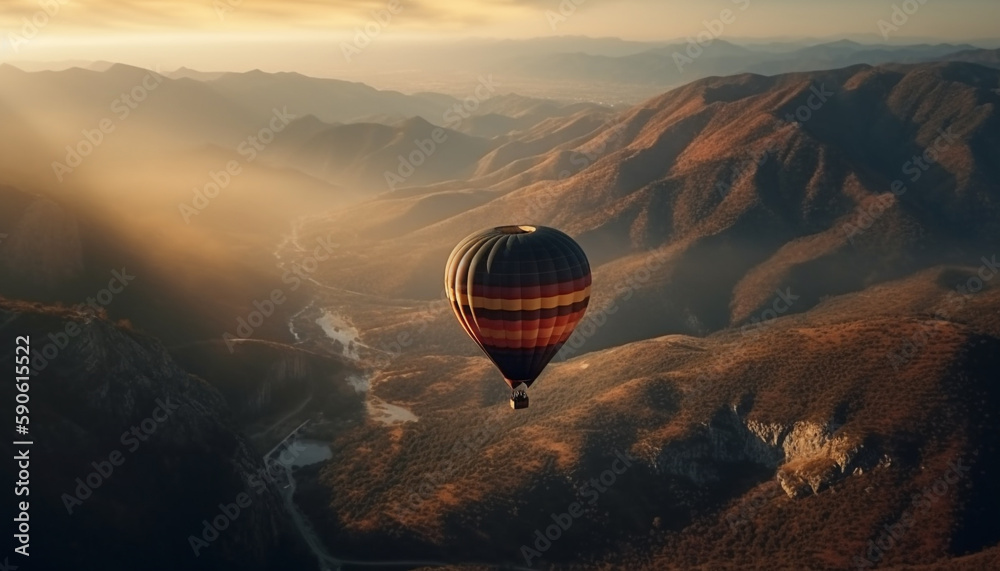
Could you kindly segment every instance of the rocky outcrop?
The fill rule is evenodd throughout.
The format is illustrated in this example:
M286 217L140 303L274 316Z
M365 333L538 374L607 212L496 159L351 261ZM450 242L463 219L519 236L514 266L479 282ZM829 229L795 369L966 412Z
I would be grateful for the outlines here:
M737 463L753 463L774 471L779 484L789 497L796 498L816 493L853 473L860 473L890 462L872 441L861 441L838 432L841 427L832 420L825 423L803 421L788 425L748 418L737 405L717 412L710 422L697 426L688 437L673 442L662 449L655 462L655 467L662 472L687 478L698 484L713 483L723 479L725 466Z

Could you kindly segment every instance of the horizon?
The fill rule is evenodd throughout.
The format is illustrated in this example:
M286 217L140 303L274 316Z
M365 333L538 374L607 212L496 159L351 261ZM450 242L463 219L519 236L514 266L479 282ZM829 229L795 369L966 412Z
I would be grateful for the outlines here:
M1000 3L983 0L964 0L948 3L870 3L857 0L833 5L785 0L725 0L710 5L687 0L665 3L643 0L608 3L586 0L492 0L472 5L449 1L433 3L409 0L360 0L319 7L305 0L282 2L227 0L166 2L148 5L132 0L113 2L102 0L13 0L0 17L0 63L82 61L105 61L153 68L213 71L293 71L317 77L376 72L388 68L399 53L434 49L463 42L534 41L561 41L620 42L619 48L681 43L709 37L740 45L814 42L818 44L845 39L875 46L930 44L968 44L987 49L1000 48L1000 37L992 24L1000 19Z
M367 71L385 62L378 57L385 54L375 54L368 66L336 66L324 71L320 68L302 67L250 62L231 65L202 65L187 61L162 62L162 58L153 58L133 53L117 58L94 56L25 58L0 49L0 65L10 65L29 72L40 71L58 71L75 67L102 64L114 65L119 64L165 73L187 70L202 73L242 73L256 71L267 73L295 73L314 78L336 78L360 69ZM713 43L733 45L753 50L769 46L782 46L799 49L832 44L851 43L874 48L888 48L895 49L920 46L942 46L971 47L985 50L1000 49L1000 38L948 39L920 37L899 37L890 42L878 41L876 36L847 35L790 37L782 36L717 38ZM444 48L462 45L489 44L503 42L525 43L549 41L558 42L612 42L624 46L634 46L636 51L625 53L629 55L667 46L684 45L688 40L684 38L671 38L660 40L631 40L615 36L558 35L515 38L472 36L417 41L386 38L383 42L383 51L392 51L401 44L427 48ZM332 49L340 47L342 42L327 41L290 42L271 38L271 43L289 46L293 51L325 44ZM593 55L601 50L583 51L578 49L565 52ZM343 63L338 51L330 63ZM147 45L161 45L168 40L153 43L147 38ZM233 40L228 45L242 45L241 41ZM6 47L5 42L0 41L0 47Z

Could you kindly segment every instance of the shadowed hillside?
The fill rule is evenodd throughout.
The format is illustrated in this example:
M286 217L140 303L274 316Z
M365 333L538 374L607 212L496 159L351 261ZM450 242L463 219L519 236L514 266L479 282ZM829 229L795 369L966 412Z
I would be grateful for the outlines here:
M312 565L311 557L283 509L277 486L258 479L265 469L260 454L240 432L231 410L217 389L179 367L156 339L130 331L91 313L0 299L0 331L29 336L43 375L31 377L31 431L35 444L31 449L32 554L50 569L138 568L163 571L221 569L234 565L244 569L265 571ZM249 493L252 501L217 540L194 553L187 537L200 537L204 520L219 515L219 503L233 502L240 493ZM50 334L63 335L62 348L53 359L45 359L40 349ZM3 396L14 402L14 383L4 383ZM6 441L0 447L8 458L16 454ZM13 349L0 350L6 361Z

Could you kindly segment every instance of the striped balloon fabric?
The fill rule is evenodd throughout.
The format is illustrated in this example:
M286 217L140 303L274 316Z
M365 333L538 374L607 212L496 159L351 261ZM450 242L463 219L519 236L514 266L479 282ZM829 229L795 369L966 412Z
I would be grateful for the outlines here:
M538 226L503 226L479 232L468 237L455 248L447 263L445 278L446 291L459 322L496 365L512 389L522 384L529 387L570 336L584 316L590 299L591 271L586 255L573 239L559 230Z

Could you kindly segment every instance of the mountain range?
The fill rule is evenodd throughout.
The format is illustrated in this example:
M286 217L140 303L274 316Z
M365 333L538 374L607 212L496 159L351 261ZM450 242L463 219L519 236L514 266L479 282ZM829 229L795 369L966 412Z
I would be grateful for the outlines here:
M109 529L132 540L112 563L138 569L154 551L162 568L306 568L315 557L372 563L393 556L458 569L521 567L549 568L990 569L1000 564L996 374L1000 352L1000 211L1000 74L989 54L963 46L891 49L903 63L857 63L868 48L845 42L812 49L813 61L850 62L846 67L769 75L747 73L698 79L629 107L547 100L497 90L453 122L445 115L465 98L435 93L406 94L293 74L157 74L125 66L33 72L2 66L0 174L0 328L54 345L70 321L81 331L38 375L40 437L52 463L40 483L47 532L66 541L56 563L97 569L109 541L80 529ZM588 317L537 383L527 411L509 411L506 388L441 300L443 264L454 244L473 231L510 223L563 228L590 256L594 283ZM249 478L289 432L308 421L308 437L328 444L331 460L294 471L294 482L265 486L245 518L203 557L192 559L186 535L242 491L255 491ZM170 397L183 403L176 418L73 518L58 501L63 489L116 446L117 435ZM50 166L149 76L158 87L61 183ZM113 271L136 277L96 313L78 306L106 286ZM618 53L594 56L660 66L669 55L612 43ZM272 140L250 158L241 145L270 127ZM275 106L296 116L275 128ZM772 47L773 66L790 56ZM556 524L560 539L540 540Z

